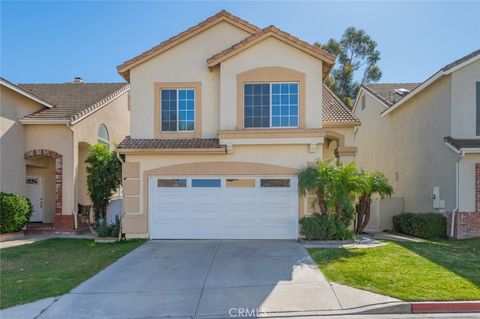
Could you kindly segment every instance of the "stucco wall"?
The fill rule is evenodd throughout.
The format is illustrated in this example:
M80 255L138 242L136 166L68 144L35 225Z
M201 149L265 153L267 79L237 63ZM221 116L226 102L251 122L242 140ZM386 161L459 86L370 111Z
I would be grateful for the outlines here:
M220 120L220 92L219 69L209 70L206 62L208 58L241 40L250 34L226 22L220 23L191 38L144 63L137 66L130 70L131 98L131 137L136 138L154 138L154 132L154 82L187 82L198 81L202 82L202 138L216 137Z
M388 121L381 117L380 113L387 108L375 98L368 93L362 91L359 97L359 101L365 95L365 109L361 109L360 103L355 110L355 114L361 122L361 125L358 129L355 135L355 145L358 149L356 157L356 162L360 167L369 171L381 170L389 179L392 184L395 183L395 165L389 163L389 159L385 158L387 156L385 147L388 143L385 135L390 130Z
M394 186L395 195L404 197L404 210L409 211L434 211L432 196L434 186L440 186L440 199L445 200L446 204L445 211L455 208L455 165L456 155L444 144L443 137L450 135L451 129L450 113L451 85L450 77L443 77L409 101L383 118L380 117L379 108L367 94L366 107L363 113L360 107L355 112L362 122L356 136L356 144L360 150L357 158L359 165L369 170L379 170L385 173ZM398 171L398 180L395 179Z
M74 206L77 210L77 203L85 204L89 204L90 200L87 189L86 165L84 162L88 154L88 148L97 143L98 137L98 129L102 123L106 126L110 137L111 149L113 149L129 134L130 124L130 112L128 109L128 93L124 93L119 97L111 102L101 109L93 113L81 121L71 127L74 132L74 163L73 161L75 186L74 195Z
M459 162L459 202L458 211L463 212L476 212L476 196L475 192L476 188L475 173L475 164L480 162L480 154L466 154Z
M73 131L65 125L25 125L25 151L40 149L47 149L58 153L62 155L63 163L63 178L62 182L63 187L62 198L62 214L67 215L72 213L74 206L74 202L73 155L74 157ZM23 160L21 164L25 166L25 162Z
M480 59L452 73L452 94L451 98L452 104L452 108L451 112L452 116L452 129L451 136L458 138L476 138L476 82L480 80Z
M25 176L25 163L23 159L25 150L25 137L24 128L18 121L18 119L45 107L37 102L33 101L10 89L0 85L0 181L0 191L26 195Z
M215 162L239 162L256 163L281 166L296 169L301 169L306 167L308 163L320 158L322 158L322 148L318 148L317 153L310 153L307 145L235 145L233 154L187 155L126 155L126 163L139 163L139 183L140 187L139 196L135 195L126 200L125 204L134 206L139 205L138 209L138 213L130 214L126 213L125 226L126 232L131 235L145 234L147 226L147 221L148 217L145 211L143 199L146 195L143 181L144 172L157 168L186 163ZM304 207L308 207L304 201L299 205L303 205L299 212L301 216L305 211Z
M256 68L270 66L278 66L295 70L306 74L306 128L321 128L322 96L322 63L317 59L274 38L268 38L230 58L222 63L220 69L220 78L221 82L220 101L221 108L220 115L220 126L222 130L235 130L237 121L237 107L236 103L237 99L237 74Z

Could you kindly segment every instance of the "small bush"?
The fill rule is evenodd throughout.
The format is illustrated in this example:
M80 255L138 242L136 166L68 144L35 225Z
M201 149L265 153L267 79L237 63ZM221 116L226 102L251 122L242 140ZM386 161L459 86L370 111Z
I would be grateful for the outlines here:
M398 215L393 216L393 227L395 232L407 234L413 234L414 232L413 225L413 221L416 215L417 214L409 212L405 212Z
M428 239L437 239L446 237L446 232L447 224L446 217L437 213L403 213L393 217L393 221L394 231L413 236Z
M28 222L31 216L33 208L29 199L23 196L19 195L5 193L1 192L0 195L0 233L4 233L20 231Z
M353 232L349 230L346 224L338 218L334 216L326 214L320 214L316 213L306 217L301 218L299 222L301 226L300 233L305 236L307 240L345 240L353 238Z
M100 237L118 237L120 229L120 219L117 215L115 218L115 222L110 224L109 225L106 221L102 220L99 221L99 226L97 230L97 236Z

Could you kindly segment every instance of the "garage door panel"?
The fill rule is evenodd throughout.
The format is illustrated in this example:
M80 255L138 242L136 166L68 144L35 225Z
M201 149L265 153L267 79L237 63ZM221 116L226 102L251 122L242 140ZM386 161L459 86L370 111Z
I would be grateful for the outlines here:
M273 187L269 188L255 187L225 187L227 177L213 177L222 180L221 187L191 187L191 182L187 182L187 187L157 187L157 179L166 177L151 177L149 192L149 226L151 238L180 239L295 239L297 235L297 205L298 196L295 187ZM291 185L296 185L296 177L291 177ZM191 179L188 177L173 177L183 179ZM256 177L247 177L254 180Z

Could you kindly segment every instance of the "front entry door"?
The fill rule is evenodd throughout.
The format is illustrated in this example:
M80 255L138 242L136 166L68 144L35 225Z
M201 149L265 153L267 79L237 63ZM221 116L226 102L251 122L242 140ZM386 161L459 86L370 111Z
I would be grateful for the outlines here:
M30 220L32 222L43 222L43 178L39 176L26 176L26 184L27 196L31 201L33 208L32 214Z

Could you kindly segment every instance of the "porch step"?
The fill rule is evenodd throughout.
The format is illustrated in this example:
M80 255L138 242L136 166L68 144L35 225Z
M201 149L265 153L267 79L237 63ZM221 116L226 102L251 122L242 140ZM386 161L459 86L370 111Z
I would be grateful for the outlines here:
M24 232L26 234L35 234L52 233L54 230L53 223L28 223Z
M88 225L79 225L79 227L77 230L65 231L59 231L54 229L53 223L28 223L25 230L24 229L24 233L28 235L39 234L52 234L56 233L67 234L83 234L90 233L90 229Z

